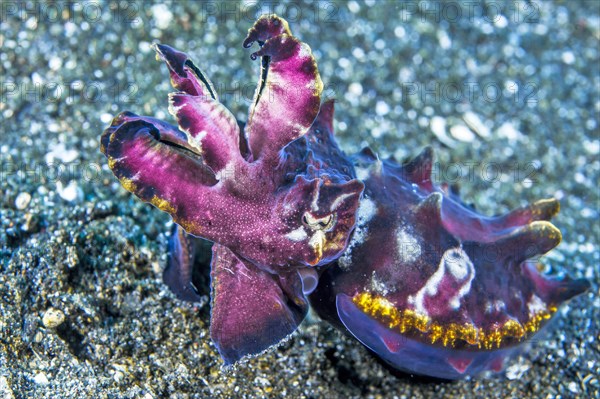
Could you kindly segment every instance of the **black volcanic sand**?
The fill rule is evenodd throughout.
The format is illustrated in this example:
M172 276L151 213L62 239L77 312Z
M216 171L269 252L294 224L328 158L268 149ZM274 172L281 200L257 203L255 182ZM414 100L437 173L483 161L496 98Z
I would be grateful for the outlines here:
M180 2L166 6L139 1L44 3L3 1L0 7L0 105L1 123L0 215L0 398L289 398L600 397L598 225L600 74L600 3L593 1L496 2L485 14L478 3L367 2L263 3L288 19L293 32L313 48L328 95L336 98L337 134L342 147L350 153L367 144L380 154L403 160L430 144L436 148L435 180L461 184L462 196L487 215L502 212L540 198L557 197L563 209L554 220L565 240L541 261L550 273L588 277L593 289L561 308L548 335L536 341L502 373L454 383L402 375L381 364L355 341L311 316L293 337L278 347L231 370L221 370L223 364L209 338L208 287L202 287L206 302L194 306L177 300L161 282L171 218L127 193L110 173L99 150L99 136L113 115L123 110L169 119L166 100L170 87L166 68L156 61L149 45L156 40L189 52L215 83L221 98L240 120L245 120L260 67L240 45L257 13L257 7L234 3Z

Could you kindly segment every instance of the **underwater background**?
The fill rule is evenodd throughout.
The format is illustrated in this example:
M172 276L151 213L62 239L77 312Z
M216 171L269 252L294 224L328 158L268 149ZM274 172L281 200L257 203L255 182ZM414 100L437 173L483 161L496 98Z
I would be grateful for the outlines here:
M600 1L456 1L170 2L92 0L60 2L4 1L0 4L0 215L0 398L268 398L591 397L600 397L599 203ZM295 35L312 47L325 86L324 97L336 99L336 135L343 150L351 154L368 145L382 156L404 160L417 155L426 144L435 147L434 181L460 184L462 198L490 216L542 198L556 197L561 203L561 211L552 221L563 233L563 243L539 260L550 274L562 271L591 281L593 289L560 308L551 328L501 374L451 383L396 373L375 358L361 345L311 315L287 342L230 370L222 370L222 362L208 335L210 311L208 282L201 290L206 302L193 305L177 300L162 281L170 217L126 192L110 172L99 149L99 136L117 112L125 110L173 121L166 111L167 95L171 90L164 65L156 61L150 44L161 41L188 53L212 80L222 101L242 121L253 98L259 67L241 43L258 15L274 12L287 19Z

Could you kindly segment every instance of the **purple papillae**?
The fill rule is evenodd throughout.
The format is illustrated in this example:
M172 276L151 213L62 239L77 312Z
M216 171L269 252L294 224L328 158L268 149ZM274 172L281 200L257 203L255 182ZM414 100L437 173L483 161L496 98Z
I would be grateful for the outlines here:
M171 215L176 224L170 240L168 264L163 279L181 300L201 300L191 280L201 240L212 241L211 282L211 337L227 365L267 349L293 333L306 314L310 303L320 316L353 336L394 367L411 372L445 378L459 378L486 370L502 370L503 360L544 327L562 302L588 289L587 280L554 280L541 275L531 258L549 251L560 242L560 233L548 220L559 211L557 200L543 200L503 216L484 217L462 203L456 193L435 186L430 178L433 153L429 148L407 165L379 159L369 148L350 158L340 150L333 136L334 101L321 102L322 82L310 48L293 36L286 21L274 15L262 16L249 31L243 47L260 46L251 59L261 58L260 78L246 124L240 124L220 102L206 75L185 54L164 45L154 45L158 56L167 65L175 92L169 95L169 110L178 126L127 112L119 114L101 136L101 148L113 173L127 190Z

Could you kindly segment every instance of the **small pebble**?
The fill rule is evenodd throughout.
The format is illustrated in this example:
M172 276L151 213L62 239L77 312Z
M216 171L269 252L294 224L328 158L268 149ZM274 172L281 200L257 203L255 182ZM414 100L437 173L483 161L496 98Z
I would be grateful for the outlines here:
M22 227L21 227L23 231L30 233L34 233L38 231L39 225L39 218L36 214L28 213L25 216L25 223L23 223Z
M67 258L66 263L69 268L73 268L75 267L79 264L79 260L76 247L71 246L67 248Z
M571 382L568 384L568 388L570 392L575 393L575 394L579 392L579 389L577 383L573 382Z
M467 126L460 124L456 125L455 125L450 128L450 133L452 137L458 140L465 142L471 142L475 139L475 135L473 133Z
M28 206L31 200L31 195L27 192L23 192L19 194L18 195L15 200L15 205L17 209L22 210L26 209Z
M65 320L65 315L61 310L54 308L48 308L44 314L42 321L44 327L49 328L56 328L62 324Z
M61 181L57 182L57 191L60 197L68 202L72 202L76 200L80 195L81 190L78 186L77 182L75 180L71 180L68 185L64 186Z
M446 145L451 148L456 148L456 142L451 138L447 135L446 124L446 119L439 116L435 116L431 118L430 124L430 128L433 133L438 139L438 140Z
M515 362L508 367L505 372L508 380L513 380L522 378L522 376L530 369L529 365L523 363L517 362Z
M67 149L63 143L58 143L60 144L50 145L50 151L45 156L46 163L51 164L55 163L59 161L63 163L69 163L75 161L79 156L79 151L72 149Z
M491 134L490 129L486 126L478 115L473 112L469 111L464 114L463 119L471 129L475 131L479 136L485 138L489 138Z
M34 382L39 385L43 385L44 386L49 384L49 381L45 373L41 372L37 374L36 374L34 378Z
M39 331L35 333L34 340L35 343L39 343L43 340L44 334L41 332Z

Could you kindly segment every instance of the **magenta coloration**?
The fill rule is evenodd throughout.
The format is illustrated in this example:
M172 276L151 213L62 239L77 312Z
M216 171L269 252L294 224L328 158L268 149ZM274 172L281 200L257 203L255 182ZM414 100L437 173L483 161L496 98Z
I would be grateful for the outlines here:
M261 58L261 75L246 125L241 125L219 101L211 82L187 55L164 45L154 46L159 58L167 64L175 92L169 95L169 110L178 126L126 112L117 116L101 137L101 150L107 157L110 168L127 190L171 215L178 226L172 233L164 281L181 300L200 301L192 279L200 239L213 242L211 269L211 337L226 363L233 363L246 356L262 352L293 333L308 311L309 302L322 317L350 334L391 365L404 371L445 378L460 378L486 370L501 371L505 359L522 348L522 344L544 328L561 303L589 288L587 280L551 279L540 274L531 258L549 251L561 241L560 232L548 220L558 212L558 201L544 200L499 217L484 217L463 204L456 193L434 186L430 177L433 152L429 149L404 166L390 160L381 161L369 148L350 158L340 150L333 136L333 101L321 102L322 83L311 49L292 35L286 21L272 14L260 18L249 31L243 47L261 46L250 58Z

